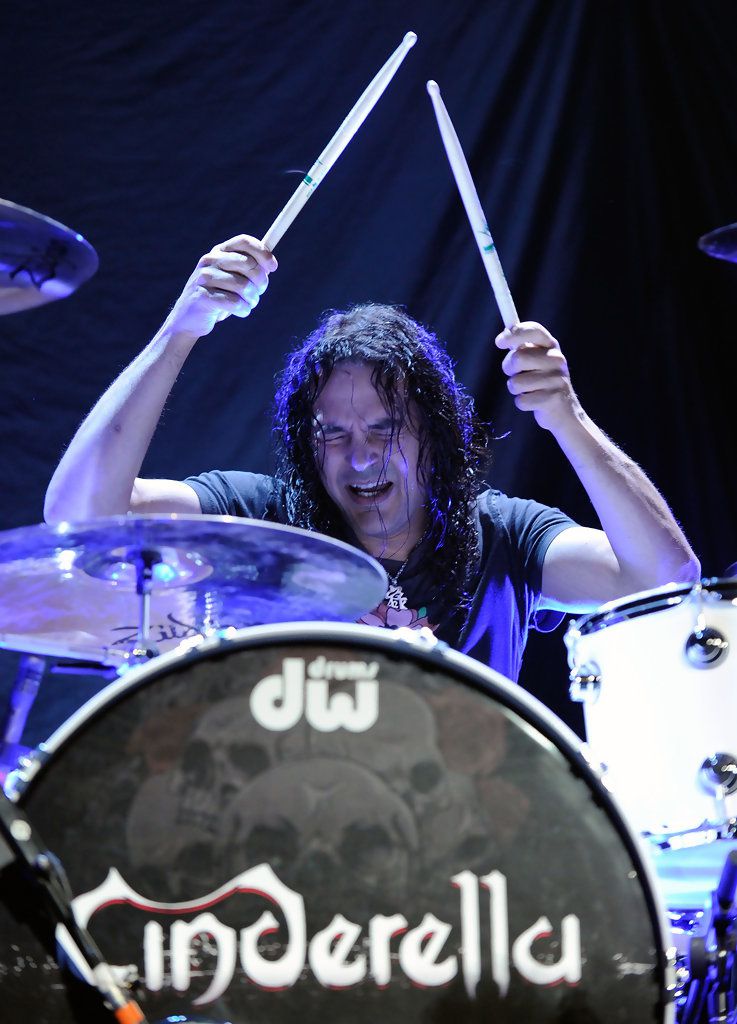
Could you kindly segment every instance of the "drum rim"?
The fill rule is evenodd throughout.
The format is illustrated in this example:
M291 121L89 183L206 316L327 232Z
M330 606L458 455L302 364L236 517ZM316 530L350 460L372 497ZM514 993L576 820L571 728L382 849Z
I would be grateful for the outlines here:
M705 593L709 601L724 600L729 602L737 599L737 577L711 577L702 579L697 583L669 583L663 587L637 592L604 604L592 611L572 620L568 628L568 632L582 636L587 635L617 624L633 620L641 616L676 607L682 604L697 588Z
M388 651L395 650L435 664L450 664L476 688L495 696L503 693L505 706L536 727L542 722L546 728L538 730L549 740L563 740L567 744L569 760L574 764L583 764L586 772L593 772L581 739L544 704L518 684L473 658L451 648L443 642L422 640L417 631L385 628L360 624L318 620L268 624L221 631L197 642L188 641L174 649L135 666L121 666L119 678L102 688L72 714L39 746L46 761L60 751L69 740L114 701L177 667L182 667L235 649L264 646L270 643L293 639L337 641L353 639L366 646Z
M639 837L629 825L622 809L598 776L586 755L585 743L544 704L520 686L487 666L441 642L431 642L410 630L392 630L360 624L316 621L270 624L225 631L194 644L184 645L124 672L120 678L102 689L84 704L41 744L34 771L8 796L22 804L39 775L44 775L54 760L79 731L90 727L105 708L169 672L212 657L223 656L229 651L257 647L288 640L339 642L351 639L358 640L362 647L413 657L425 664L450 667L455 675L475 690L495 698L524 725L530 726L565 759L568 766L588 787L591 799L600 804L620 838L636 871L652 928L661 987L660 1002L664 1024L670 1021L675 987L675 952L669 930L665 904L660 901L654 867L649 863Z

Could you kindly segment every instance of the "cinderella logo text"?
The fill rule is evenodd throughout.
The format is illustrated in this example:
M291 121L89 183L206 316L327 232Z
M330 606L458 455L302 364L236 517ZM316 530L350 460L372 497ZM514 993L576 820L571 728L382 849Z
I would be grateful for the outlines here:
M310 935L303 897L283 884L268 864L262 863L241 873L220 888L194 901L168 904L147 900L134 891L115 868L100 886L74 899L75 914L82 926L113 905L127 904L130 913L143 913L140 930L143 983L152 993L168 986L185 993L192 983L195 942L205 936L215 964L207 989L193 1001L201 1006L219 998L238 979L272 992L295 986L310 973L323 988L347 989L365 982L381 988L397 983L401 974L413 984L425 988L447 985L459 975L470 998L474 998L483 971L490 974L501 996L506 995L514 971L533 986L575 985L583 974L579 917L569 913L556 923L541 915L518 935L510 935L506 876L497 870L480 877L467 869L450 877L447 884L458 890L459 926L454 927L428 910L420 920L410 921L401 913L373 915L364 927L336 912L327 926ZM263 899L265 906L259 916L237 929L221 922L213 908L239 893L249 893ZM532 945L552 933L556 935L557 960L535 956ZM267 957L264 947L267 940L271 948Z

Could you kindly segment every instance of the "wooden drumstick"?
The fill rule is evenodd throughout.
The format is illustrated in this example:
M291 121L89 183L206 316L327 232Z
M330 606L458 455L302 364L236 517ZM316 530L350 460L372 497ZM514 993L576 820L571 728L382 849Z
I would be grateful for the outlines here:
M262 239L263 244L272 251L355 134L386 88L408 52L417 40L415 32L407 32L399 46L372 80L303 179Z
M507 329L519 324L519 318L470 171L459 140L440 94L438 84L432 80L427 82L427 89L432 101L443 143L478 247L489 278L502 319Z
M261 242L272 252L316 189L353 137L384 91L407 54L417 40L416 34L410 31L406 33L401 43L368 85L329 142L321 153L263 237ZM219 311L217 320L222 321L231 314L226 311Z

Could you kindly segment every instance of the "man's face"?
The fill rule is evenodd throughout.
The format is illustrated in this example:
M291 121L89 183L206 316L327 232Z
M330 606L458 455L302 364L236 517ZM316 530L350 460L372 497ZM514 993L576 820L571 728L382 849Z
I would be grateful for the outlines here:
M405 559L424 533L426 519L426 489L418 478L419 441L416 430L417 416L411 402L406 406L401 395L397 395L395 421L372 383L373 367L369 364L344 361L336 364L314 405L316 462L325 489L352 529L362 547L374 556Z

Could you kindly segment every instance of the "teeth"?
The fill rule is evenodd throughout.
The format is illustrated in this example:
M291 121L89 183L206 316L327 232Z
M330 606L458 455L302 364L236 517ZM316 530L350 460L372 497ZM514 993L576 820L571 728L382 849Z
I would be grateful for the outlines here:
M356 493L362 496L374 496L384 491L388 486L387 482L385 484L369 486L355 485L350 485L350 488Z

